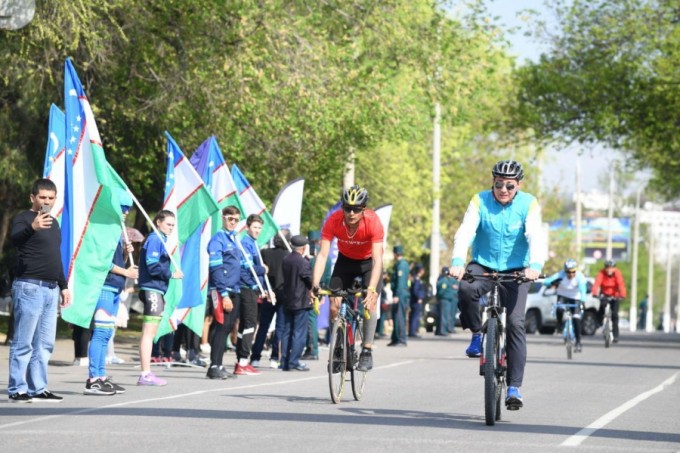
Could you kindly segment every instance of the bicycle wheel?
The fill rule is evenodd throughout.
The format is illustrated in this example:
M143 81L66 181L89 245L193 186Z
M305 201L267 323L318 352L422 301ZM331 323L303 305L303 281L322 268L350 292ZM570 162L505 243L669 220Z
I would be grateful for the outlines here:
M329 362L328 367L329 385L331 396L333 403L339 403L341 399L344 387L346 368L347 346L346 325L344 319L338 318L333 324L331 332L329 348Z
M487 329L485 336L484 359L485 400L485 415L486 425L493 426L495 422L499 391L496 373L498 344L498 336L496 319L492 318L488 320Z
M570 318L565 326L566 332L566 338L565 342L567 354L567 359L570 360L572 359L573 349L574 347L573 328L571 319Z
M609 348L610 346L611 335L610 334L610 325L609 318L607 318L604 325L603 332L605 344L605 348Z
M367 372L363 371L357 370L358 359L358 355L361 350L364 341L363 324L364 320L360 316L356 324L356 329L354 333L354 352L355 356L352 361L352 365L350 370L351 378L352 390L355 400L359 401L362 398L367 378Z
M498 351L499 362L498 366L499 368L496 376L497 382L497 391L496 410L495 421L501 421L502 417L502 401L503 396L506 392L506 384L505 380L506 372L506 356L504 336L502 332L498 336L498 343L499 347Z

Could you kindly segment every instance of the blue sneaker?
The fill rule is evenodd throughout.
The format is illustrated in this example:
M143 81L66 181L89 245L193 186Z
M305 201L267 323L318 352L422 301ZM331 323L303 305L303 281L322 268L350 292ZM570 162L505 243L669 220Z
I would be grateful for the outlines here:
M481 356L482 348L482 337L481 333L475 333L472 337L471 342L466 351L466 356L473 358Z
M507 392L505 403L508 410L516 410L520 409L523 405L523 400L518 387L508 387Z

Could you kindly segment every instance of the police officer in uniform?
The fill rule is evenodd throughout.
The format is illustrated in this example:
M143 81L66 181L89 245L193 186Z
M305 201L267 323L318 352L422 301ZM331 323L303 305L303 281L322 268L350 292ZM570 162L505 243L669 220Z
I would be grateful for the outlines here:
M410 266L403 256L403 246L397 244L393 249L395 261L391 281L391 286L393 293L392 315L393 321L393 330L391 340L388 346L407 346L406 313L410 302L409 279Z

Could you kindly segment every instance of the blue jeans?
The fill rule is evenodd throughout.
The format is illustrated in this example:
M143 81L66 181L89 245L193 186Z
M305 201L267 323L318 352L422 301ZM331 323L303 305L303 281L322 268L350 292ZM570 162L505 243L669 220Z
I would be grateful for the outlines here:
M299 360L302 354L306 341L309 322L309 315L307 310L303 310L291 311L283 310L284 318L284 324L281 342L281 368L285 370L299 366L300 364Z
M20 281L15 281L12 286L12 294L14 313L14 336L10 349L8 394L27 393L32 396L43 392L47 389L48 369L48 362L54 348L57 320L57 310L60 294L59 287L50 288L32 283Z

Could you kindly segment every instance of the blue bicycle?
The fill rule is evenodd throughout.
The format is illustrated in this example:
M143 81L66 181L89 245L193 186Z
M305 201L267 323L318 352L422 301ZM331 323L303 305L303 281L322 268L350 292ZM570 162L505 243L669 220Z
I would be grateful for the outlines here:
M575 309L579 307L579 304L569 303L555 303L553 306L553 314L559 309L563 309L565 318L563 321L563 338L567 353L567 357L570 361L576 344L576 340L572 313L571 308Z

